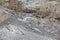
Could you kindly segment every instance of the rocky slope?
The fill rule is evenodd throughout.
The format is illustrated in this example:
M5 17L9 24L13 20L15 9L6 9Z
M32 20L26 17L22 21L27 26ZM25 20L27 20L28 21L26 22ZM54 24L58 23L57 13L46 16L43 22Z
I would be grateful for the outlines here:
M0 9L1 12L0 13L0 40L60 40L60 14L59 13L60 11L59 6L60 8L60 3L55 1L43 0L38 1L40 0L19 0L17 1L22 2L22 3L21 7L22 5L20 12L19 12L15 10L16 11L12 10L8 10L11 8L8 9L4 7L0 6L1 11ZM15 5L13 8L14 10Z

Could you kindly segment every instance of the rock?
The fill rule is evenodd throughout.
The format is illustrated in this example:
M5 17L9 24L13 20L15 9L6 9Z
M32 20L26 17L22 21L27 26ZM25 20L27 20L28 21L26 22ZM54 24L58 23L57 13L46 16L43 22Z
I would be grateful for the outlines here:
M11 15L12 14L8 14L10 13L2 9L0 9L0 22L2 22L9 18Z

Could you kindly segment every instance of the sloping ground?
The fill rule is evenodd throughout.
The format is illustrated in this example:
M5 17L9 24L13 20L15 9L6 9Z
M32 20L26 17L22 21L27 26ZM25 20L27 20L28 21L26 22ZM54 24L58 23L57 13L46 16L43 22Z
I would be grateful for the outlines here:
M3 12L5 12L6 11L6 15L7 13L10 14L11 16L8 16L9 18L6 19L7 19L0 23L0 40L59 40L60 39L60 22L58 22L57 20L53 19L52 17L51 19L44 18L43 20L42 18L36 18L35 16L32 15L32 13L31 14L29 13L27 14L27 13L17 13L7 9L8 9L0 7L3 10L4 9L4 11ZM13 14L16 13L16 15L12 15L12 12ZM7 11L6 11L7 10Z
M36 28L35 30L34 29L32 30L30 27L32 27L30 26L30 27L29 26L27 26L28 24L26 24L20 21L20 22L15 19L15 17L13 17L14 19L11 18L11 19L9 19L6 21L0 24L3 24L3 26L1 25L1 29L0 29L0 35L2 35L0 36L0 40L56 40L54 39L53 35L52 38L49 37L47 36L44 36L45 34L43 34L41 36L40 31ZM44 31L42 30L42 32ZM35 31L35 32L32 31ZM35 32L37 32L35 33ZM9 23L9 24L8 23ZM33 25L34 26L34 25Z
M59 13L60 13L60 3L57 3L58 5L57 5L56 11L54 11L56 6L56 2L54 1L53 2L47 2L45 1L45 3L46 5L44 5L44 2L40 9L40 3L38 3L38 1L29 1L29 2L26 2L27 1L21 0L23 2L23 7L22 8L24 9L22 11L25 11L25 12L16 12L8 9L9 9L5 8L4 7L0 6L0 8L1 10L0 10L1 12L0 12L0 20L1 22L0 22L0 40L60 40L60 19L59 20L55 19L55 17L59 17L60 14ZM52 16L53 16L53 12L55 15L54 15L55 17L52 17L52 18L48 18L48 16L50 16L50 14L52 14ZM45 17L45 16L47 16L47 18L41 18L37 16L36 15L42 16L41 15ZM31 12L31 11L38 11L35 13L35 12ZM58 14L56 15L55 12ZM48 10L46 9L48 7ZM49 12L49 11L52 11L52 12ZM26 10L25 8L27 8ZM46 14L48 14L48 16ZM33 3L33 2L35 2ZM34 4L34 3L36 3ZM33 4L31 5L31 4ZM37 4L35 5L35 4ZM38 6L36 7L36 6ZM24 7L26 7L24 8ZM40 14L42 14L40 15ZM42 2L43 2L43 1ZM25 2L26 2L26 3ZM32 3L31 3L32 2ZM24 4L25 3L25 4ZM30 3L31 3L31 4ZM28 4L28 5L27 5ZM38 5L39 4L39 5ZM34 5L34 6L33 6ZM38 9L39 8L39 9ZM30 10L31 10L31 11ZM29 12L30 11L30 12ZM48 12L48 13L47 12Z

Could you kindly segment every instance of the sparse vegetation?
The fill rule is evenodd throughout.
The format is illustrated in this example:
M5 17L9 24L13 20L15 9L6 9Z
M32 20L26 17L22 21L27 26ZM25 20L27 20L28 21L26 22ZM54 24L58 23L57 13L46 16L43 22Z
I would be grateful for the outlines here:
M1 0L0 3L0 40L59 40L60 36L60 1L58 0Z

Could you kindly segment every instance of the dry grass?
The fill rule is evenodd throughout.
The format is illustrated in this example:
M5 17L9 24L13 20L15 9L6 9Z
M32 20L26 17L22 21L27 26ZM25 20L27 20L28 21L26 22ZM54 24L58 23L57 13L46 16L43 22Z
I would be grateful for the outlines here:
M56 6L57 2L53 1L51 2L49 2L44 5L45 6L40 6L40 11L37 11L39 12L35 15L40 15L40 17L44 17L42 18L47 17L54 17L56 13Z

